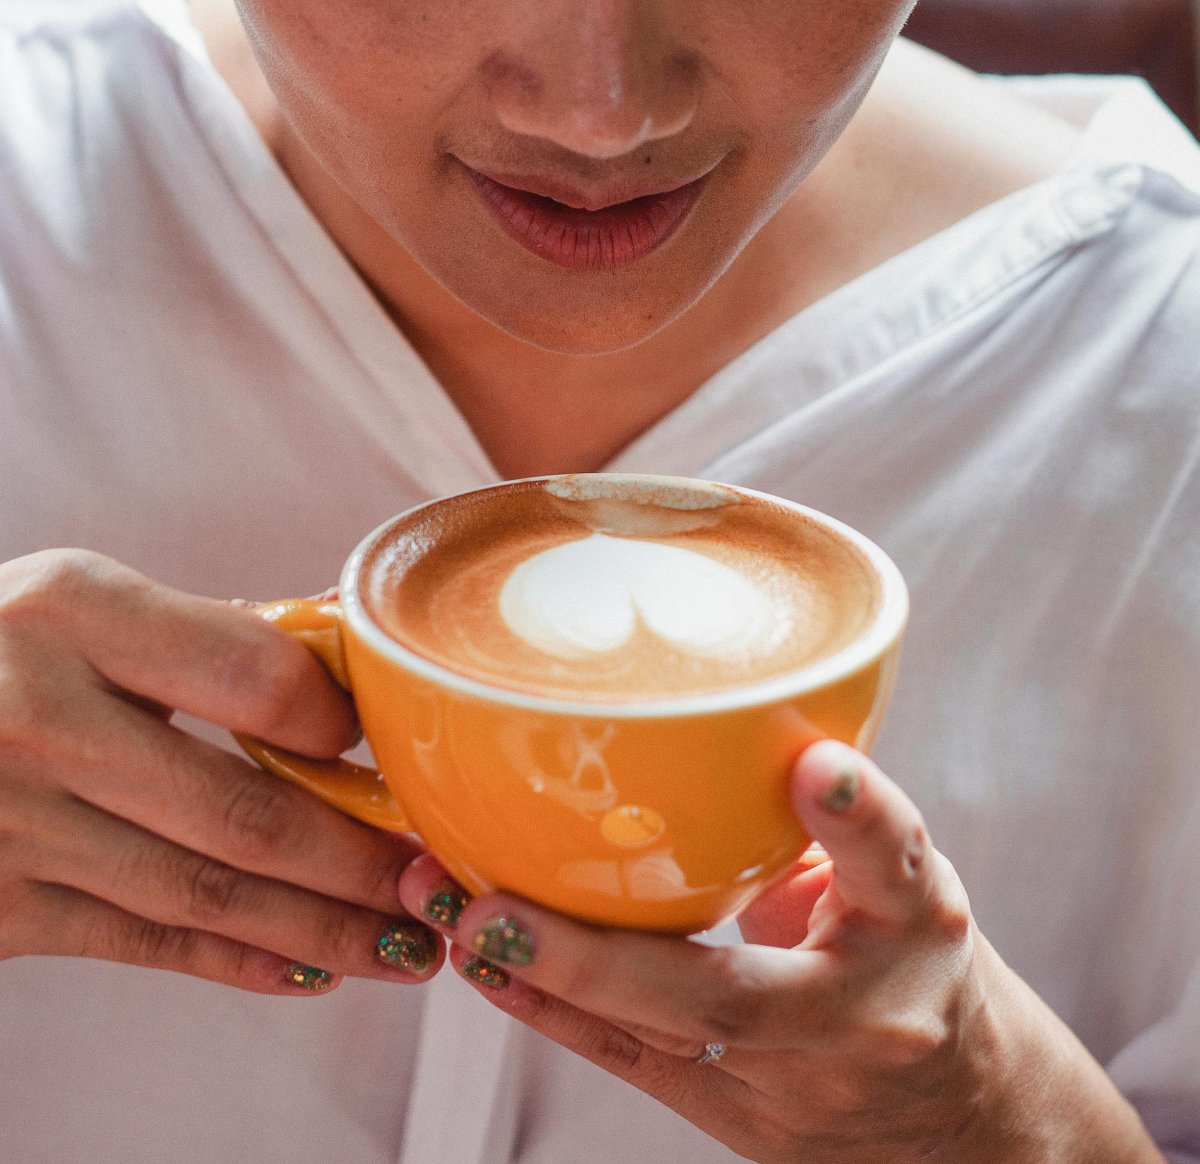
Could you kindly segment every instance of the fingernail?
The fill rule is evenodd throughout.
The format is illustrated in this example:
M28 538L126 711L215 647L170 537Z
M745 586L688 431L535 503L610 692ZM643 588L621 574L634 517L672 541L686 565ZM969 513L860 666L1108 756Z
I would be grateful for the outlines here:
M327 990L330 986L332 981L332 975L325 970L299 963L293 963L285 970L285 978L288 983L305 990L317 993Z
M826 809L835 813L844 812L851 804L856 794L860 780L858 768L847 763L842 766L834 780L821 798L821 802Z
M532 962L535 951L535 943L532 935L509 919L502 917L486 922L475 934L472 944L476 953L496 962L511 964L528 965Z
M425 973L436 960L440 938L420 923L395 922L386 928L376 943L376 953L379 959L392 967L419 975Z
M509 975L501 968L480 957L472 956L463 965L461 971L465 977L476 983L492 989L498 990L506 988L510 982Z
M831 860L829 853L818 842L812 842L801 856L799 863L806 870L814 868L827 863Z
M469 900L468 896L462 888L453 882L447 881L432 895L426 904L423 912L426 919L435 924L443 926L454 926Z

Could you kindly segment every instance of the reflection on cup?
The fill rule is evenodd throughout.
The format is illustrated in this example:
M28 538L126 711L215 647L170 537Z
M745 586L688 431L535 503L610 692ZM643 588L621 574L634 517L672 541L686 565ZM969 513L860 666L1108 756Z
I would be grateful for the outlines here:
M593 922L683 932L707 929L730 917L795 860L808 843L787 802L786 773L800 749L824 735L869 748L890 691L908 606L903 580L882 551L840 523L787 501L728 486L676 478L598 473L510 482L422 505L386 523L363 541L342 572L340 606L285 602L263 612L327 657L344 654L348 683L382 774L345 764L321 765L247 741L254 758L372 824L418 831L435 855L473 893L500 887ZM381 783L394 802L380 810Z

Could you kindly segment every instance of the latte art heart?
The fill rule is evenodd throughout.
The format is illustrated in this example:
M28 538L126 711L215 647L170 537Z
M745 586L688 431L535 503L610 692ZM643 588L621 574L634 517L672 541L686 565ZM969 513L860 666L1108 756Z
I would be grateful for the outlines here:
M692 549L597 533L544 550L516 566L501 589L498 601L503 619L513 633L537 649L563 660L617 650L630 641L640 623L649 633L685 652L724 658L769 645L779 617L769 596L743 573Z
M383 631L405 647L456 674L494 686L554 698L619 703L669 699L751 685L807 667L854 641L874 615L877 592L873 572L862 555L824 527L764 499L742 496L722 486L657 478L621 477L547 488L539 481L516 482L432 505L403 520L365 566L364 602Z

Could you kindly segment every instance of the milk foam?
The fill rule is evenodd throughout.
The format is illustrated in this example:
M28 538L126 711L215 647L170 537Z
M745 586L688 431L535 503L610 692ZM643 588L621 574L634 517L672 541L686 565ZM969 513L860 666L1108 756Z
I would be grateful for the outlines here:
M834 533L799 515L727 488L660 478L583 478L521 482L431 505L400 521L364 564L362 596L370 615L387 636L439 666L479 682L536 695L600 702L668 699L749 685L803 668L832 655L861 634L875 614L878 592L870 565Z
M568 660L617 650L630 641L639 623L650 633L686 653L724 659L769 646L779 618L770 595L742 572L686 547L596 533L537 553L514 568L498 594L501 614L509 629L526 643L554 657Z

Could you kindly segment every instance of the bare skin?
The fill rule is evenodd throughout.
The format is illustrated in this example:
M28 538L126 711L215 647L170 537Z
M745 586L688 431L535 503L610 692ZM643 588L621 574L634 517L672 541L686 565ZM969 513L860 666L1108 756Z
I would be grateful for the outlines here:
M430 934L397 908L394 880L418 852L411 843L361 826L247 762L175 728L168 721L175 709L317 756L334 756L353 741L356 728L350 707L309 653L248 610L175 592L99 555L77 551L45 551L0 566L0 958L30 953L92 957L177 971L262 993L300 995L323 991L347 974L413 984L434 971L444 956L435 939L418 974L385 962L376 953L380 935L397 923L418 939Z
M807 178L698 302L632 345L623 334L580 337L534 336L531 343L449 292L329 172L281 110L240 31L233 0L192 0L219 69L254 117L266 140L298 188L455 401L502 476L598 469L753 342L825 294L985 205L1054 173L1075 145L1075 130L996 94L966 70L904 41L899 42L850 125Z
M658 935L608 932L579 924L502 893L475 899L445 931L454 942L452 962L490 1003L665 1103L741 1155L764 1164L888 1164L933 1159L965 1164L1163 1163L1133 1111L1076 1038L1002 961L974 924L964 888L947 860L933 848L917 808L869 759L828 740L804 751L792 774L793 807L824 848L808 854L792 875L756 901L740 920L746 945L714 948ZM413 862L402 878L402 899L417 914L448 879L428 855ZM488 936L497 919L527 935L511 960ZM504 962L483 981L471 974L469 960L481 946ZM697 1051L712 1040L727 1047L719 1063L697 1064ZM828 795L849 769L858 775L853 797Z

